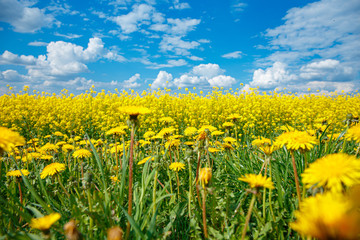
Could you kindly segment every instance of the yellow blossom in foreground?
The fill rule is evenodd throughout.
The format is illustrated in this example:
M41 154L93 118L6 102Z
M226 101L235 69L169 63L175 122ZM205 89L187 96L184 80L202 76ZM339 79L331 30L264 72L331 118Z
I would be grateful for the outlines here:
M193 127L187 127L184 131L184 135L187 136L191 136L197 133L198 129L197 131L197 128Z
M351 187L352 186L360 183L360 160L354 156L342 153L337 153L335 154L331 154L319 159L312 163L310 165L304 172L302 175L302 180L305 184L307 188L314 186L319 187L323 187L332 191L339 192L343 190L343 186Z
M20 170L15 170L7 172L6 175L7 176L21 177L22 176L21 173L25 176L29 175L30 174L28 170L26 169L22 169Z
M48 165L42 170L42 171L40 176L42 180L48 176L52 176L56 174L65 170L66 169L65 164L59 163L52 163Z
M274 186L272 180L271 182L271 178L268 178L264 176L255 174L245 174L245 176L238 178L238 180L246 182L250 185L251 188L261 188L261 187L265 188L274 189Z
M87 158L92 156L92 154L89 150L85 149L80 149L78 150L77 150L71 155L75 158Z
M212 169L210 168L201 168L200 171L199 177L199 181L200 181L203 188L205 188L205 186L207 186L210 181L212 177Z
M178 171L177 172L181 170L185 169L185 164L180 162L172 162L174 163L170 164L169 169L174 171Z
M358 211L350 199L342 195L334 193L327 193L323 195L318 194L314 197L306 198L300 205L300 210L296 211L295 212L296 221L290 224L290 227L303 235L317 238L321 240L336 239L358 239L360 232L360 216Z
M360 143L360 124L358 124L348 129L347 133L345 134L345 138L351 141L352 140L356 141L354 142Z
M13 131L5 127L0 127L0 154L2 150L8 152L9 152L16 147L14 146L20 145L24 145L25 143L25 139L16 132Z
M61 217L62 216L58 213L50 213L52 214L39 218L35 218L31 219L30 227L41 230L41 231L45 231L49 230L54 223L58 221Z
M290 151L300 150L305 151L311 150L314 146L318 143L316 137L312 136L311 136L306 132L298 131L297 130L290 132L286 132L277 137L276 142L276 144L280 147L286 146L286 148Z

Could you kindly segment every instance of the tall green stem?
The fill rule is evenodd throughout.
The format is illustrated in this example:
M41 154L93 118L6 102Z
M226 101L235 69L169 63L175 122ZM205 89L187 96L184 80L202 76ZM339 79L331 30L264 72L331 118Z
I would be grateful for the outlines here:
M301 199L300 188L299 183L297 170L295 161L295 157L293 151L291 152L292 162L294 172L294 176L296 185L296 188L298 200L299 207L300 205Z
M253 194L249 208L246 218L245 224L243 229L242 234L241 240L243 240L245 238L247 227L249 223L253 207L255 202L256 196L257 195Z
M129 185L128 204L128 215L131 216L132 216L132 210L133 192L133 188L132 190L133 184L133 150L134 142L135 128L134 124L132 124L131 133L130 148L129 167ZM130 223L128 220L127 224L126 235L126 239L130 238L129 237L130 231Z

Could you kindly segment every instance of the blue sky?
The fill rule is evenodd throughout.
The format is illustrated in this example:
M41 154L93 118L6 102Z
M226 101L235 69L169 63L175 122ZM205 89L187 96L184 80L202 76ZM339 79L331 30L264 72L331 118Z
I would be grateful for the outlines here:
M72 1L0 0L0 94L6 93L8 84L20 91L25 84L32 89L57 93L65 88L74 93L82 93L94 84L96 90L132 89L139 91L149 88L150 83L152 89L168 87L172 89L185 88L207 91L215 87L220 87L244 90L257 87L262 91L283 90L297 92L305 92L308 88L322 92L359 90L360 83L360 0L323 0L319 1L297 0L254 0L240 1L236 0L222 1L215 0L197 1L175 0L106 0Z

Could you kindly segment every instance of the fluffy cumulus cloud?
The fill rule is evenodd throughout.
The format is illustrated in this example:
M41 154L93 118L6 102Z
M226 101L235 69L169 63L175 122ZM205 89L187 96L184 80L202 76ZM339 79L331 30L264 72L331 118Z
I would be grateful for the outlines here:
M160 71L157 76L157 77L152 84L151 87L153 89L168 87L171 87L172 85L171 81L173 78L173 76L165 71Z
M140 74L137 73L131 77L127 80L124 81L122 85L123 88L130 88L132 89L140 87L141 85L142 84L138 83L138 80L140 80Z
M253 78L248 87L258 87L265 90L281 89L285 87L290 90L301 91L305 91L309 88L316 90L323 89L321 90L328 91L343 90L350 91L355 90L359 85L358 81L356 81L356 73L353 68L344 64L337 60L330 59L326 59L312 62L304 65L299 68L289 70L286 64L279 62L275 62L272 66L265 69L258 69L254 71Z
M20 75L15 71L10 69L1 73L1 78L7 83L13 82L16 79L24 80L25 79L35 84L39 84L39 82L45 82L40 86L49 87L57 85L56 81L62 81L69 76L88 71L87 63L96 61L100 59L105 59L122 62L126 59L113 50L110 50L104 47L104 42L99 38L95 37L90 39L86 48L72 43L61 41L51 42L46 46L46 55L40 55L36 57L32 56L18 55L5 50L0 56L0 65L15 65L24 66L27 71L27 75ZM85 79L75 78L73 83L85 83Z
M37 31L43 27L48 27L55 23L56 23L55 18L49 14L45 14L44 10L42 10L36 7L31 6L35 3L31 1L4 0L0 0L0 21L9 23L14 29L14 31L24 33L29 32L33 32Z
M157 77L153 83L152 86L153 89L159 88L176 86L177 87L190 87L192 86L208 88L209 87L229 87L237 82L233 77L222 74L225 72L218 64L209 63L207 64L201 64L192 68L193 69L189 72L181 75L180 77L173 79L173 76L171 74L164 71L160 71Z
M278 87L290 86L294 89L306 90L310 85L314 88L326 89L326 91L338 89L342 86L346 89L354 90L359 87L360 55L353 49L360 49L360 16L359 12L360 6L360 2L356 0L343 1L339 0L321 0L307 5L301 8L293 8L289 10L283 19L285 23L275 28L266 30L265 36L269 39L269 44L268 49L273 52L267 57L259 61L260 64L268 67L263 67L254 71L252 80L248 86L253 87L258 86L264 89L270 89Z

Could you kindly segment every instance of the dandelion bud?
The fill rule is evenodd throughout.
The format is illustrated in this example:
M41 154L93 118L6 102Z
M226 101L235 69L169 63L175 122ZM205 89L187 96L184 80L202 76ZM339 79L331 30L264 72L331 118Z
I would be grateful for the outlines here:
M212 169L210 168L201 168L200 171L199 179L203 188L205 188L205 186L207 186L210 181L212 177Z
M109 229L108 228L107 234L108 232L107 239L110 240L122 240L123 238L123 231L120 227L116 226L114 227L113 227Z
M64 229L66 238L68 240L78 240L82 239L82 235L81 234L78 230L76 225L76 221L74 220L70 220L69 222L64 225Z

